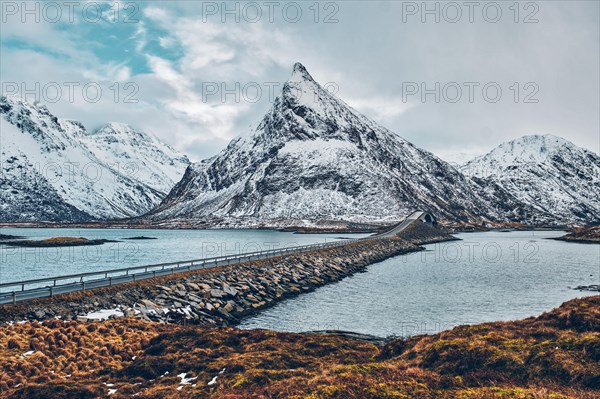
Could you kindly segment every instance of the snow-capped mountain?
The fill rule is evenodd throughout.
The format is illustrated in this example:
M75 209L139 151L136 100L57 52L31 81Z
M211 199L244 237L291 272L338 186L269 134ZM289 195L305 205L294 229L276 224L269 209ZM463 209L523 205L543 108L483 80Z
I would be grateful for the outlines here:
M260 226L338 225L342 223L391 223L402 219L414 209L423 209L449 220L479 220L563 223L600 221L600 156L555 136L527 136L503 144L457 169L428 152L418 148L355 110L320 86L301 64L296 64L280 95L254 131L234 140L218 156L189 166L188 159L154 137L124 124L110 123L90 134L80 122L56 118L45 106L29 103L13 97L0 97L0 221L78 221L142 216L137 220L194 225L251 227Z
M212 224L259 225L273 226L321 221L386 222L400 220L415 209L425 209L450 219L477 219L482 216L503 217L520 208L513 197L506 193L503 201L491 207L488 200L498 198L496 193L485 193L487 189L468 179L453 167L430 153L418 148L350 107L318 84L301 64L296 64L281 93L256 129L249 136L235 139L217 156L189 167L184 176L158 208L144 217L157 220L207 221Z
M466 176L472 176L483 184L492 184L501 187L535 209L536 213L552 215L554 221L567 223L581 221L591 222L600 220L600 156L588 150L581 148L562 138L551 135L529 135L501 144L490 152L467 163L460 168Z
M11 96L0 96L0 161L1 173L0 221L73 221L130 217L145 213L157 205L183 173L188 163L187 159L156 139L124 125L109 124L94 134L89 134L80 122L56 118L44 105L33 104Z

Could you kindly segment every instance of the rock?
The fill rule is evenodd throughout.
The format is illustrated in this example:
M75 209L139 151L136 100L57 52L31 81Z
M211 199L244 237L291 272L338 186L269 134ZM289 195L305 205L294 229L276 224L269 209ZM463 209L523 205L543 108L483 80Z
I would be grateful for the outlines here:
M210 292L210 296L213 298L219 298L227 296L227 295L224 291L217 289L211 289Z
M233 319L233 318L230 313L226 311L223 309L218 309L218 313L222 315L225 319Z
M247 308L251 307L252 303L244 299L241 299L240 302L243 306Z
M140 301L146 308L151 309L157 309L160 307L155 304L155 303L151 301L146 299L143 299Z
M188 298L192 301L199 303L203 301L203 298L201 298L193 294L189 293L188 296Z
M33 318L35 318L37 320L43 320L45 317L46 316L46 312L43 310L37 310L33 312Z
M234 310L234 306L230 300L224 307L223 310L229 313L230 313Z
M226 284L223 284L222 287L223 292L224 292L229 295L234 297L238 294L238 290Z

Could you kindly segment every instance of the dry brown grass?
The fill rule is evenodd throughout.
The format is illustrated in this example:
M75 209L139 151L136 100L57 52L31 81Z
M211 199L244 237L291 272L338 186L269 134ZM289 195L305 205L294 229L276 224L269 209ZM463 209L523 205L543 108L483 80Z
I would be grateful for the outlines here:
M0 371L0 392L5 393L27 384L48 383L59 382L80 377L96 370L106 369L117 370L123 367L133 356L141 354L144 346L148 344L149 340L160 332L160 327L144 323L127 323L123 325L118 323L86 324L54 320L54 321L17 324L3 326L0 333L0 357L2 361Z
M136 397L141 398L219 398L236 399L259 398L332 399L438 398L455 399L477 398L546 399L577 398L585 399L598 398L600 390L600 296L571 301L545 315L516 322L494 323L461 327L435 335L392 341L382 348L369 343L337 336L279 333L263 330L248 331L229 328L188 327L124 320L85 324L73 322L24 323L0 328L0 391L3 397L20 398L87 398L106 397L109 388L118 390L110 398ZM180 373L196 378L186 385L181 385ZM34 350L34 354L22 356L28 350ZM216 376L216 384L207 385Z

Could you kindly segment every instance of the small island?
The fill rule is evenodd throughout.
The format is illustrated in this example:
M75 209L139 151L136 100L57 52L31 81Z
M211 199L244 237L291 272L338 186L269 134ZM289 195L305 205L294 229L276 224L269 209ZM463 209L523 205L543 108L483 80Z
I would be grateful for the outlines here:
M10 235L0 234L0 240L11 240L22 239L26 238L24 236L20 236Z
M103 239L89 239L82 237L56 237L42 240L22 240L10 242L10 245L20 247L58 247L81 246L101 245L105 243L114 242L118 241Z

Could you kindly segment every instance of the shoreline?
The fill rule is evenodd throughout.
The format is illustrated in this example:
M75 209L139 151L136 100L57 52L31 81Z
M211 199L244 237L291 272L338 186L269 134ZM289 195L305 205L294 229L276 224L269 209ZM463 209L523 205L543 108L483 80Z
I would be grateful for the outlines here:
M252 230L262 230L288 232L299 234L372 234L387 230L398 223L386 224L353 223L347 222L338 222L340 227L334 227L326 224L322 226L303 226L297 225L283 226L271 225L263 226L259 225L225 226L220 224L190 225L174 223L170 225L148 224L142 224L122 222L99 221L93 222L0 222L0 230L4 228L27 229L45 228L52 229L102 229L125 230ZM497 231L565 231L570 229L565 225L517 225L501 223L490 227L441 222L440 226L454 233L463 233Z
M345 246L297 254L292 254L272 259L254 261L232 266L226 266L183 273L82 292L58 295L53 298L45 298L0 306L0 321L21 320L25 319L41 321L59 316L64 319L85 319L85 315L105 309L119 309L124 314L151 321L213 325L236 325L243 319L287 299L340 280L364 270L370 265L395 256L423 250L421 245L458 239L436 229L420 225L412 226L403 233L403 238L374 239Z
M295 234L370 234L384 231L391 226L386 225L376 229L354 229L342 228L338 229L328 228L283 227L257 227L253 226L247 227L224 227L220 226L214 227L209 226L203 227L181 226L153 226L155 225L141 226L111 224L51 224L37 223L33 224L27 223L22 224L8 223L0 223L0 232L2 228L23 229L37 229L41 228L56 229L99 229L122 230L171 230L169 231L189 230L261 230L283 232L289 232Z
M561 237L548 238L546 239L573 243L588 244L596 244L596 245L600 244L600 239L595 239L575 238L563 237L565 236Z
M586 244L600 244L600 226L588 226L590 227L582 228L572 229L566 234L560 237L554 238L556 240L568 242L572 242Z

